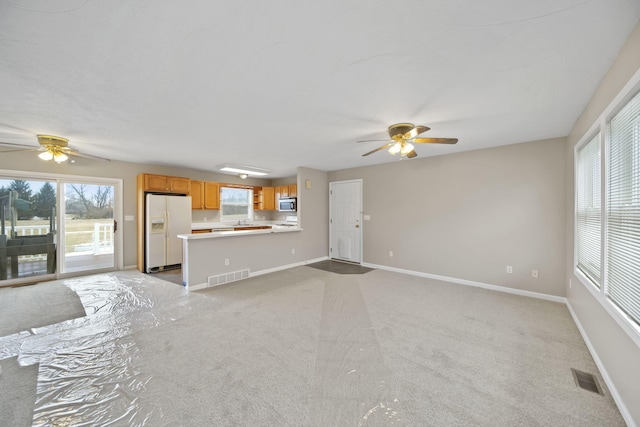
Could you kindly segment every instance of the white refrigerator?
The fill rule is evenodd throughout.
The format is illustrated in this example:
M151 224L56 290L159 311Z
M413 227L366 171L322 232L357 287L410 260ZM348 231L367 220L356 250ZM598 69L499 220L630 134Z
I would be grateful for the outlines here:
M191 233L191 216L192 202L190 196L174 196L147 194L146 198L145 221L145 256L146 272L162 271L162 267L174 265L182 263L182 241L176 235Z

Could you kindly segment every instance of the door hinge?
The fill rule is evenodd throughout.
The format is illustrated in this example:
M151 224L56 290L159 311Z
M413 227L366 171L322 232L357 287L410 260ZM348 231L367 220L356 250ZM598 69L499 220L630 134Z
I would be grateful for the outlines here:
M117 222L118 221L114 220L114 234L117 230Z

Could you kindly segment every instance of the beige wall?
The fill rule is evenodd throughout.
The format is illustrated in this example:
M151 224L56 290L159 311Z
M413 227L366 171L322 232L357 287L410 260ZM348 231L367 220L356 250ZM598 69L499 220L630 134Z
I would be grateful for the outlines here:
M565 216L567 224L566 243L566 283L568 300L593 349L614 385L627 411L627 422L630 416L640 426L640 349L617 324L574 274L574 147L631 78L640 68L640 24L638 24L576 123L569 136L566 147L567 165L566 169L567 195L565 209Z
M372 218L363 224L364 262L558 296L564 296L564 139L553 139L434 157L398 161L375 166L338 171L329 173L330 181L363 178L364 213ZM539 270L539 279L531 278L531 269ZM513 265L513 274L506 274L506 265ZM388 252L393 250L394 256L389 258Z

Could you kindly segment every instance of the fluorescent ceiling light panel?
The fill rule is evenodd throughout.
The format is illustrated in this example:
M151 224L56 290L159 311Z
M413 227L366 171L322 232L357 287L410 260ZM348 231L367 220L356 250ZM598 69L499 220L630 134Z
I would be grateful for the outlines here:
M263 169L246 166L230 165L222 165L219 169L220 171L229 172L237 174L244 174L258 176L266 176L270 171L266 169Z

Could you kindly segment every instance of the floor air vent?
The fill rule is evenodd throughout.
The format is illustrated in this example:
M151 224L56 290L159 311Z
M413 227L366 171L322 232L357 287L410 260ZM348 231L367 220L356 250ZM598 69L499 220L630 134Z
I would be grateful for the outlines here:
M584 372L573 368L571 369L576 385L581 388L598 394L603 395L601 388L595 376L589 373Z
M240 280L245 279L249 277L250 269L245 269L237 271L234 272L226 273L214 276L209 276L207 282L208 287L216 286Z

